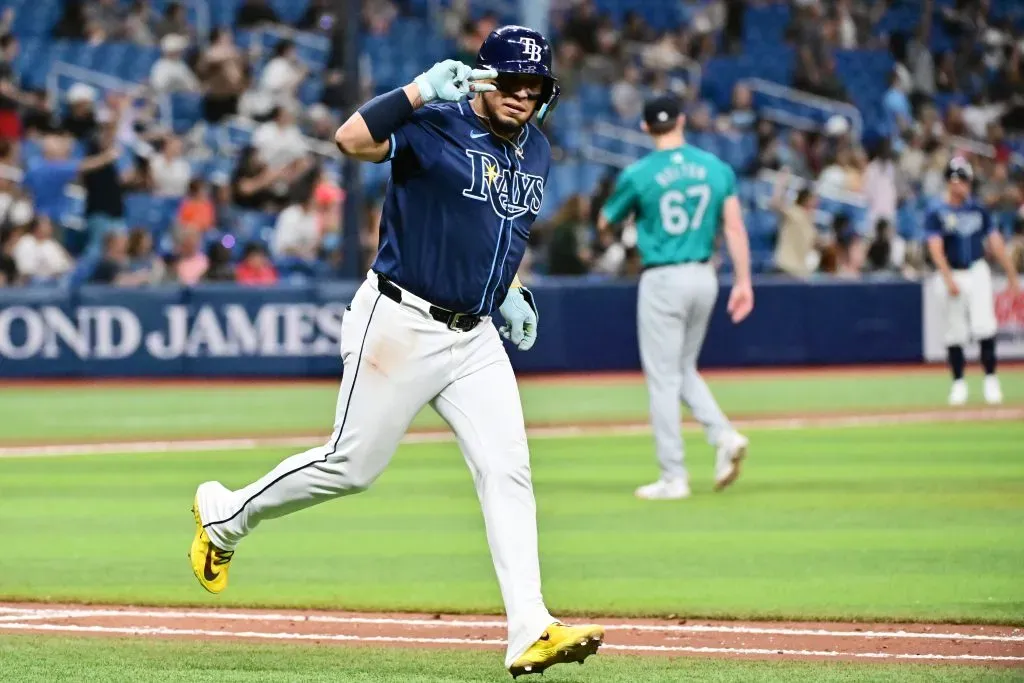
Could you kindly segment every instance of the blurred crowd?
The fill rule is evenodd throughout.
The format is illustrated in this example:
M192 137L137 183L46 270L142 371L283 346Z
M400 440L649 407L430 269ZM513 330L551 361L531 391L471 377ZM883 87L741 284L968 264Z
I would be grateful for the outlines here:
M889 50L895 63L882 104L885 130L872 138L856 139L848 124L838 118L815 130L786 127L759 115L750 89L741 82L733 89L730 109L717 111L683 80L670 75L689 61L704 64L715 54L739 50L746 6L773 4L722 0L688 3L691 20L674 32L654 32L637 13L628 14L619 25L588 0L583 0L559 18L558 72L565 87L592 80L609 84L613 106L622 122L636 121L645 91L674 90L687 104L686 135L693 141L710 132L725 134L757 133L757 160L739 174L766 179L761 206L777 214L774 259L767 269L799 278L825 272L854 278L873 271L915 276L927 267L918 229L897 230L901 222L919 218L928 200L943 193L945 164L955 153L970 157L978 177L977 193L1008 235L1018 263L1024 266L1024 160L1007 142L1024 134L1024 42L1007 19L991 21L991 3L984 0L958 0L951 7L921 0L920 23L910 34L880 35L872 29L892 3L882 0L875 2L794 0L786 38L797 49L792 87L807 94L847 103L849 93L836 71L835 50L867 49ZM631 274L639 267L629 225L616 243L597 235L595 217L613 181L608 177L591 197L571 196L550 220L537 226L532 257L550 274ZM817 203L820 196L838 198L866 208L859 220L844 214L823 217ZM928 45L936 21L954 38L956 49L933 53Z
M159 45L161 55L152 68L149 81L131 93L105 92L87 83L75 83L55 102L48 91L23 89L13 68L20 42L8 30L14 13L6 11L0 33L0 283L8 285L56 282L89 259L80 281L125 285L232 280L246 285L277 282L276 261L284 260L311 274L336 260L343 194L336 173L330 173L312 147L333 138L338 112L320 103L302 110L295 93L308 72L290 39L279 40L270 56L237 48L230 30L214 29L205 48L199 49L181 3L170 3L163 15L156 15L143 0L128 7L114 0L70 1L54 30L54 37L98 42L116 40ZM248 144L239 149L229 173L202 173L198 162L209 156L203 137L205 125L238 120L252 127ZM157 244L149 229L128 223L128 199L134 194L171 200L173 229ZM176 135L160 112L158 96L187 91L202 94L202 123L182 136ZM236 213L252 211L276 215L270 239L243 244L216 231ZM264 0L247 0L238 9L237 26L275 26L278 20ZM333 35L335 23L324 2L312 0L299 28ZM330 55L324 80L340 82L341 55ZM74 220L67 215L76 194L84 207ZM324 100L338 95L326 88Z
M345 258L367 265L376 250L381 197L372 193L360 210L360 254L341 253L341 216L345 198L330 140L344 113L370 95L372 84L344 82L344 18L333 1L311 0L298 23L285 26L267 0L243 0L232 28L276 30L282 37L268 48L257 42L242 48L232 30L220 28L200 37L184 3L171 2L159 14L144 0L68 0L52 36L95 44L120 40L160 50L146 83L129 93L112 93L86 83L74 83L55 100L51 92L23 87L15 67L20 49L10 8L0 16L0 282L6 285L55 282L75 272L78 281L134 285L212 280L262 284L288 278L329 276ZM820 272L852 277L876 271L913 276L927 267L913 223L929 199L942 193L944 164L954 152L969 155L979 176L978 195L996 212L1019 260L1024 256L1024 174L1012 143L1024 133L1022 42L1006 19L994 20L988 0L921 1L920 23L914 30L885 35L873 29L895 0L680 0L678 27L655 29L635 10L613 18L590 0L553 2L556 70L566 99L594 83L606 88L615 114L624 125L635 125L646 93L674 90L686 104L688 137L697 142L710 135L743 135L756 139L756 150L736 173L754 189L743 199L752 219L771 213L771 260L760 269L806 278ZM841 118L810 128L789 127L759 110L752 91L742 80L733 87L727 108L703 100L687 70L742 50L748 7L792 4L785 38L795 49L792 87L811 95L847 102L851 96L836 69L836 50L887 50L896 62L880 106L884 129L861 137ZM594 191L571 195L534 228L525 266L543 274L619 276L638 272L635 234L627 223L616 238L596 236L596 214L612 189L618 168L609 167ZM472 11L469 0L452 0L441 8L437 24L463 61L472 62L480 43L504 18L491 11ZM409 8L399 0L364 0L361 27L368 36L385 36ZM199 97L198 125L176 133L160 99L185 93ZM170 229L158 234L135 223L132 206L137 195L154 198L161 211L170 206ZM323 63L313 66L300 53L303 36L319 36L330 47ZM317 103L301 105L300 90L313 78L324 85ZM957 49L932 52L930 36L940 24ZM857 215L821 211L822 199L857 205ZM246 127L245 143L233 147L221 138L234 125ZM228 229L255 216L264 222L247 231ZM572 156L555 143L556 161ZM231 164L216 166L227 149Z

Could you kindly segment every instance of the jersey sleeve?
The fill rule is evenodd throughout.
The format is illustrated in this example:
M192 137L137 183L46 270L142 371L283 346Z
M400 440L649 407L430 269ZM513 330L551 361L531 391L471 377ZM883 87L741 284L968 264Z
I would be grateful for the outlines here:
M944 232L940 215L940 212L933 209L929 209L926 214L924 224L925 234L930 237L935 236L942 237Z
M401 127L390 136L388 154L382 162L391 161L396 168L400 167L408 171L425 170L431 166L443 141L435 128L436 124L429 109L420 109L414 113Z
M636 196L629 172L625 170L619 177L613 191L602 208L602 213L607 221L611 223L617 223L624 219L635 208Z
M982 220L982 233L986 236L998 231L998 226L996 222L992 220L992 215L990 211L982 207L979 207L981 212Z
M723 163L723 172L725 179L724 185L723 187L725 199L736 196L737 189L736 186L736 175L731 166Z

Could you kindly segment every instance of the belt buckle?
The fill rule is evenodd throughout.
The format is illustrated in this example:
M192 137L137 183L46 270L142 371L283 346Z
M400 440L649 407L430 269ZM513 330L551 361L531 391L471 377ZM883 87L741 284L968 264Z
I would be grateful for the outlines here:
M461 332L465 331L458 327L459 321L464 318L468 317L468 314L461 313L457 313L453 312L450 316L447 325L448 329Z

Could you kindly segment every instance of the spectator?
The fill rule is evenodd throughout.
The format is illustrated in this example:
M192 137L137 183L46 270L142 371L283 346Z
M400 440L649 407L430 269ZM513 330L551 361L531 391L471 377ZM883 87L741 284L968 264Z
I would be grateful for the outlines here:
M85 6L85 18L109 40L119 40L124 37L125 31L123 14L116 0L91 0Z
M200 82L183 58L184 53L189 43L187 37L175 34L170 34L163 37L160 44L162 55L153 65L150 76L150 84L154 91L160 94L171 94L181 92L196 92L200 90Z
M891 145L887 139L883 139L877 146L875 153L864 174L864 193L868 202L866 222L869 227L885 220L890 226L896 222L898 176L895 160Z
M282 100L289 102L295 99L299 87L310 71L299 59L295 44L289 40L282 40L275 45L274 55L264 68L260 78L260 89L280 104Z
M651 41L653 37L653 31L644 19L642 15L635 10L627 10L624 16L621 37L623 42L642 45Z
M672 33L666 31L657 40L646 47L642 54L642 61L646 69L657 71L671 71L682 67L687 60L676 44L675 38Z
M808 186L799 190L794 204L786 204L785 197L791 176L787 168L777 175L771 206L780 216L778 235L774 258L776 268L783 273L798 278L807 278L817 269L819 256L816 248L819 242L814 220L814 214L817 204L816 196Z
M95 106L97 91L92 87L82 83L76 83L69 88L66 94L66 98L69 108L68 114L62 121L61 127L79 141L89 140L96 132L97 124Z
M733 90L732 99L732 108L728 115L729 126L736 131L745 132L751 132L757 127L758 119L757 115L753 108L753 96L749 87L742 83L737 83Z
M313 261L317 257L321 241L320 229L312 184L306 182L300 188L294 202L279 214L271 243L271 252L275 259L292 257L307 261Z
M639 69L629 64L624 70L621 79L611 86L610 96L613 108L621 121L631 122L640 117L643 104L643 95L640 89L641 75Z
M859 273L863 262L863 251L862 240L853 227L850 217L844 213L840 213L833 216L831 228L831 233L821 246L820 270L824 273L837 275L848 278L856 277Z
M981 188L980 194L983 202L994 212L1009 213L1016 211L1023 201L1019 185L1010 179L1008 163L1004 162L996 162L992 167L990 175Z
M238 29L250 29L257 28L266 24L278 24L280 21L276 13L269 5L266 0L245 0L237 11L234 24Z
M151 233L144 227L135 227L129 232L127 246L128 270L136 279L138 284L149 285L156 285L162 283L166 276L166 265L161 257L153 251L153 241Z
M322 167L313 169L309 174L314 183L314 203L317 212L319 233L322 237L336 232L340 229L341 213L341 207L345 198L345 193Z
M216 124L238 113L239 98L245 88L245 76L244 61L234 42L230 30L218 28L211 33L209 47L202 52L198 66L198 73L204 83L203 115L205 120L212 124Z
M893 142L895 149L901 146L901 136L911 127L913 119L910 102L897 74L894 70L890 78L890 86L883 97L883 106L886 122L886 129L889 137Z
M65 194L66 187L80 173L87 174L113 161L115 155L111 150L100 151L80 161L69 159L70 141L62 136L48 136L42 140L42 158L30 163L25 173L24 186L33 197L36 213L58 222L66 204Z
M152 27L156 24L156 16L150 5L148 0L134 0L124 20L123 27L125 39L138 45L147 46L153 46L157 41Z
M208 267L205 272L202 279L211 282L235 282L235 272L232 263L232 256L231 251L222 240L217 240L209 245L207 252Z
M318 140L331 141L338 127L338 123L329 109L320 102L311 106L307 111L306 133L308 136Z
M21 118L25 138L36 138L57 132L60 128L60 121L54 110L46 90L29 90L25 94Z
M964 118L964 109L960 106L956 104L952 104L947 108L944 127L948 134L953 136L964 137L969 135L969 131Z
M187 14L184 5L179 2L171 2L166 6L162 20L156 25L156 33L158 38L162 39L168 35L189 36L191 31L187 18Z
M1009 103L990 103L982 93L973 97L970 104L963 111L963 119L969 133L974 139L985 139L990 125L998 122L1009 109Z
M127 251L128 238L122 231L110 231L102 237L103 248L102 257L89 278L89 283L122 286L132 286L142 283L142 278L128 272L129 261Z
M924 135L926 140L930 138L935 139L940 139L944 137L946 132L937 108L933 105L930 104L922 106L919 118L914 128L919 131Z
M838 42L838 48L845 50L853 50L858 48L859 43L857 23L854 17L852 4L852 0L838 0L835 7L834 14L837 26Z
M548 272L552 275L583 275L589 271L593 258L589 247L591 234L589 219L590 208L588 199L581 195L572 195L550 221L552 228L547 260L548 264Z
M925 151L927 160L922 181L922 193L927 197L939 197L945 189L945 170L950 154L937 141L933 141L926 146Z
M21 188L16 183L16 173L4 173L7 169L0 168L0 229L9 227L14 228L20 228L29 224L34 214L32 203Z
M53 222L45 215L37 215L27 230L16 242L11 254L15 262L17 271L25 278L43 281L53 280L70 271L73 266L73 261L67 252L54 237Z
M20 237L21 231L11 228L5 229L0 229L0 287L13 287L21 284L21 277L17 269L17 265L13 257L13 248L16 242Z
M149 158L149 168L153 183L154 195L165 197L181 197L185 196L189 188L192 172L190 164L182 156L182 144L180 139L173 134L164 139L161 151Z
M19 113L19 106L27 100L21 89L20 79L14 68L14 64L19 50L19 43L14 35L9 33L0 36L0 139L9 140L19 140L22 135L22 123Z
M904 193L908 191L916 191L920 186L923 180L927 159L924 149L925 135L919 130L909 136L909 141L905 145L900 155L897 175L906 186Z
M562 36L580 46L584 53L593 54L597 52L597 35L599 20L593 0L583 0L575 5L570 11L561 32Z
M178 231L173 262L173 270L176 280L181 284L188 286L195 285L202 279L209 267L209 258L200 250L201 238L197 231L187 228L183 228Z
M195 230L201 233L211 229L216 223L216 209L211 199L207 185L202 179L195 178L189 181L186 195L179 208L177 219L178 225L182 227Z
M935 77L936 88L939 92L948 93L953 93L960 92L959 74L956 65L956 54L951 51L943 53Z
M252 144L269 167L275 170L289 165L303 158L308 152L308 148L300 129L296 123L295 116L290 106L282 104L274 108L272 119L258 127L252 136Z
M875 235L867 251L866 265L868 270L874 272L897 272L903 270L906 259L906 245L904 239L892 233L892 223L884 219L879 219L875 229Z
M855 167L853 156L853 150L846 144L837 149L833 162L823 169L817 180L818 191L822 194L834 194L844 192L852 192L856 190Z
M241 263L237 267L235 275L237 282L242 285L261 286L276 284L280 280L277 272L267 255L266 251L262 245L256 242L252 242L246 245Z
M278 195L273 188L286 178L287 167L272 169L263 161L258 151L252 147L247 147L242 152L231 182L231 192L234 204L243 209L263 211L273 210L278 202Z
M85 0L67 0L64 6L63 13L53 29L52 34L54 38L61 39L80 40L84 39L87 22L85 11Z
M112 230L126 231L123 220L125 187L134 181L134 164L131 155L122 148L117 139L119 118L107 111L100 119L100 129L97 135L87 143L86 148L88 154L102 158L102 162L81 173L82 184L85 191L85 215L88 235L93 249L97 249L104 234ZM121 115L129 102L125 99L118 103Z
M775 151L776 162L780 168L787 168L796 175L802 178L809 179L813 177L808 161L808 147L806 137L802 131L792 130L786 138L779 136Z

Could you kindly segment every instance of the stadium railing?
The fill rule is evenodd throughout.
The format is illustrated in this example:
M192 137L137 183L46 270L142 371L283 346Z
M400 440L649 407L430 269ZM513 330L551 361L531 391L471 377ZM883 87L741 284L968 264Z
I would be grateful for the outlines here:
M851 104L814 95L759 78L750 78L743 81L752 91L755 96L755 105L759 94L762 100L769 99L773 104L763 103L760 107L756 107L767 118L771 118L770 114L786 113L786 120L778 120L782 125L793 126L793 120L804 122L811 121L816 122L818 130L824 127L830 117L837 115L847 119L851 127L851 133L855 140L860 140L864 129L863 117L858 109ZM819 122L818 117L824 117Z

